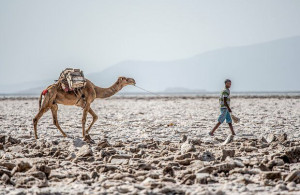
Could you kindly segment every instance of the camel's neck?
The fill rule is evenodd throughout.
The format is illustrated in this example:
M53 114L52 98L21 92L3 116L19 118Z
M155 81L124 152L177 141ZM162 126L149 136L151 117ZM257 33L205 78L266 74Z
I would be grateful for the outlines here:
M122 87L118 82L118 81L115 83L110 87L108 88L103 88L95 86L95 88L94 88L96 92L96 98L107 98L114 95L115 94L122 89Z

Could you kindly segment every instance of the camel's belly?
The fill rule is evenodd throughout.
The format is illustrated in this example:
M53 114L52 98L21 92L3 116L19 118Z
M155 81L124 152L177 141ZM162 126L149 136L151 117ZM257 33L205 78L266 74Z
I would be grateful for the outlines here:
M73 94L65 94L63 95L57 94L56 101L57 104L70 105L75 105L75 104L79 102L77 101L81 98L79 97L78 97Z

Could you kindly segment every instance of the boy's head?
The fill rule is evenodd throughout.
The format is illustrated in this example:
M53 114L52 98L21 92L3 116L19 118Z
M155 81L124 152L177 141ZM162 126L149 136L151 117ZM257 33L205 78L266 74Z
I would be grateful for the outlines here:
M224 83L225 83L225 87L228 88L232 87L231 86L231 80L227 79L226 79Z

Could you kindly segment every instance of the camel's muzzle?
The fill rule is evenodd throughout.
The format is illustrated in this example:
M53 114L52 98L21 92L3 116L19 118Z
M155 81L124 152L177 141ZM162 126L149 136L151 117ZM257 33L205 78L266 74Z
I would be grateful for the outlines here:
M129 85L135 85L136 83L134 79L130 78L128 78L127 81Z

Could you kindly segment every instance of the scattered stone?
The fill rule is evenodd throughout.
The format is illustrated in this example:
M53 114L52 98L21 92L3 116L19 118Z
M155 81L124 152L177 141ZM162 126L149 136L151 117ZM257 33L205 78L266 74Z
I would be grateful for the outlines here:
M176 162L180 164L180 165L187 166L191 164L191 161L194 159L184 159L182 160L177 160Z
M12 144L19 144L21 141L10 136L8 138L8 142Z
M288 134L285 133L281 134L276 137L279 142L281 143L287 140L287 135Z
M79 180L84 181L91 179L90 178L90 176L88 174L84 173L83 173L79 175Z
M209 166L205 167L204 167L199 170L198 173L207 173L211 174L215 169L215 167Z
M221 163L214 166L218 172L224 172L226 173L237 167L239 167L233 162L224 162L226 163Z
M287 185L281 184L279 184L275 186L275 189L278 191L285 191L289 189L285 186Z
M43 172L46 176L46 177L50 177L49 176L51 172L51 168L46 165L42 164L38 164L34 165L31 169L33 171L39 171Z
M207 173L197 173L196 176L196 183L203 184L207 184L207 179L211 176Z
M202 143L201 139L190 139L190 143L197 146L200 146Z
M296 187L296 183L294 182L289 182L286 186L289 191L293 191Z
M284 165L284 161L282 159L276 158L268 162L267 167L271 170L272 170L274 166L280 166Z
M295 182L300 183L300 170L296 170L294 171L289 174L288 175L285 179L285 182Z
M165 177L160 180L163 182L167 182L176 183L176 180L173 178L167 177Z
M251 152L259 150L255 147L247 146L245 147L241 147L240 150L241 152L245 151L246 152Z
M97 145L97 149L101 150L102 149L108 147L110 147L111 146L107 140L105 138L104 140L99 142Z
M93 171L92 173L91 171L90 178L95 179L99 177L99 174L95 171Z
M27 162L21 161L17 164L17 166L13 168L12 173L12 175L17 172L25 172L32 168L31 164Z
M58 181L65 178L70 178L74 176L70 174L68 174L64 171L58 170L52 170L49 176L49 179L52 180L57 181L58 179Z
M0 175L5 174L9 175L10 176L11 176L11 172L7 169L4 167L0 167Z
M254 181L248 178L242 176L240 177L236 180L234 181L237 183L241 183L245 185L256 183Z
M153 179L159 179L160 178L160 174L156 173L149 173L149 175L148 176ZM165 175L165 174L164 173L164 175Z
M268 143L268 142L265 137L261 137L260 141L263 143Z
M125 146L122 141L118 141L112 146L115 147L124 147Z
M73 141L73 146L76 147L81 147L85 145L86 145L86 141L85 143L82 139L78 138L75 138Z
M117 187L117 191L124 194L125 193L134 193L135 194L136 189L135 191L134 186L128 185L122 185Z
M195 149L194 145L190 144L188 140L182 144L181 147L181 154L184 154L195 150Z
M184 190L182 189L178 189L173 187L169 187L167 186L163 188L162 188L160 192L160 193L164 194L168 194L172 195L170 194L182 195L186 194Z
M234 157L235 153L235 150L229 150L223 149L222 151L222 155L221 159L223 162L226 158L226 157L230 156L228 157Z
M108 161L109 162L112 164L120 165L123 164L123 165L128 164L129 160L131 157L130 155L113 155L113 157L112 155Z
M149 177L148 177L140 184L144 186L152 189L160 186L162 186L164 185L157 182L153 179Z
M97 169L98 169L100 173L109 172L107 171L113 172L118 169L118 167L113 165L100 165L102 166L98 166Z
M16 164L14 163L2 161L0 161L0 166L6 167L8 170L12 170L15 166L16 168Z
M285 152L287 158L290 164L291 163L295 163L300 161L300 147L294 147Z
M229 135L223 143L222 145L226 145L232 142L234 137L234 135Z
M280 179L281 177L281 173L277 171L265 171L267 172L262 172L262 178L265 179L269 179L273 180L276 179Z
M187 158L191 158L191 153L186 153L175 157L176 160L182 160Z
M183 143L187 141L187 136L186 135L182 135L180 141L180 143Z
M5 140L6 136L4 135L0 135L0 142L1 144L5 144Z
M200 160L205 161L214 161L215 159L215 158L214 154L208 151L207 151L203 152L203 153L199 158Z
M194 184L195 178L196 180L196 175L194 174L189 174L185 175L185 176L182 182L180 183L183 184L190 185Z
M166 175L170 175L171 177L175 177L175 172L172 167L168 166L164 168L163 171L163 175L165 176Z
M38 179L43 180L47 177L46 176L44 172L38 171L29 171L28 173L32 176Z
M262 162L259 166L260 170L263 171L270 171L270 169L263 163Z
M88 145L83 145L85 146L82 146L79 150L76 155L78 156L76 157L84 157L93 156L93 153L91 149Z
M270 143L276 140L276 138L274 134L268 134L266 139L268 143Z
M8 183L8 182L10 179L8 175L4 173L1 178L1 179L4 183Z
M143 170L150 170L154 168L150 163L139 163L138 165L138 169Z

